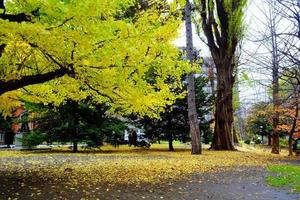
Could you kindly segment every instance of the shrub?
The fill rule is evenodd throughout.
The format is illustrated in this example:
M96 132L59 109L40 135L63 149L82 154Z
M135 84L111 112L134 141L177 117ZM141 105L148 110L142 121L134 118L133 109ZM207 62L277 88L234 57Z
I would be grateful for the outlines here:
M281 148L286 148L288 146L287 142L285 138L280 138L279 143Z
M25 146L29 148L31 148L40 144L44 141L45 138L44 137L41 133L35 132L31 132L28 134L24 134L22 138L19 140L21 141L23 146Z
M249 145L251 141L250 139L246 139L244 142L244 143Z

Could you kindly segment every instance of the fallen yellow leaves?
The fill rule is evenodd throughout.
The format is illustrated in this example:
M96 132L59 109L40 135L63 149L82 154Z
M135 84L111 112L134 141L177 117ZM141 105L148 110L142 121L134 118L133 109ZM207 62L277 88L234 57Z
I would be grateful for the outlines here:
M164 145L154 145L152 149L147 150L130 148L126 146L122 146L118 149L114 149L109 147L103 147L101 153L62 153L58 152L54 153L40 153L12 151L0 151L0 163L1 161L0 171L9 175L16 176L22 179L27 177L34 176L46 181L54 182L66 182L65 187L71 190L76 190L76 186L83 184L87 185L106 184L133 184L150 183L154 184L176 179L182 179L192 173L198 173L224 170L241 166L265 166L278 159L282 159L282 156L274 156L269 153L261 151L248 152L244 149L240 151L231 152L227 151L209 151L205 150L202 155L191 155L190 150L183 146L176 146L177 151L173 152L166 151Z

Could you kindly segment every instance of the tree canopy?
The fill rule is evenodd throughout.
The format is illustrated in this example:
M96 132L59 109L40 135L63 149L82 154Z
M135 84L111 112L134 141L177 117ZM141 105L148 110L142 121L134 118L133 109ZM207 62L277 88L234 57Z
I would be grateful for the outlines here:
M76 100L84 99L88 96L93 96L96 102L108 102L114 112L129 113L135 113L141 116L148 115L152 117L158 117L157 113L161 112L167 104L171 105L180 94L175 93L174 88L181 87L181 76L189 69L188 65L181 61L178 56L178 50L170 43L177 37L177 31L180 26L180 17L176 10L179 5L175 3L167 4L167 10L161 10L149 5L146 9L142 9L142 4L133 0L111 0L81 1L77 0L69 1L65 0L39 1L30 0L26 1L13 0L5 3L5 12L0 17L0 43L1 47L0 56L0 90L1 98L5 104L0 106L3 113L8 114L10 110L8 105L17 105L12 99L18 99L20 92L13 91L26 86L31 85L25 88L27 94L33 95L35 100L58 104L62 102L66 96L71 97ZM50 81L45 84L33 85L46 82ZM17 18L22 15L26 17Z

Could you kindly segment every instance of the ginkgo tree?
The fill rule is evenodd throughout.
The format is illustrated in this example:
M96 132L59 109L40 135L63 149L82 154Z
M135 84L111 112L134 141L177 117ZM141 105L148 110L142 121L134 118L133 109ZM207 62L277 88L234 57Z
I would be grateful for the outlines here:
M181 87L181 76L189 70L188 64L181 61L178 56L178 51L171 43L176 38L180 23L180 16L177 12L180 5L176 2L172 3L160 2L149 4L133 0L93 0L83 1L75 0L69 1L53 0L49 1L35 0L11 0L0 6L3 12L0 16L0 72L0 94L1 101L0 109L4 110L17 103L11 99L17 99L22 91L14 91L25 86L26 93L31 95L31 99L57 104L62 103L65 97L72 98L76 100L84 99L88 96L92 96L96 101L109 103L112 111L128 114L135 113L141 116L148 115L152 117L158 117L157 113L161 112L167 104L171 104L183 94L174 93L176 87Z
M233 109L233 88L235 81L236 71L237 67L236 62L236 52L238 44L241 40L244 34L244 11L248 0L195 0L195 22L198 30L202 29L208 46L216 68L217 76L216 75L217 81L216 101L215 110L215 123L214 134L211 148L217 150L234 150L232 139ZM200 35L203 32L198 31Z

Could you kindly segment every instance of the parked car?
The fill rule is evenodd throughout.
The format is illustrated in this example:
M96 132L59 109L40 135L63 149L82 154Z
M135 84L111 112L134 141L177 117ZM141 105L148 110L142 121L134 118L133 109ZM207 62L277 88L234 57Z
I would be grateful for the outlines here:
M139 134L137 137L137 143L136 143L138 147L143 147L150 148L151 145L148 139L149 138L144 137L146 136L142 134Z

